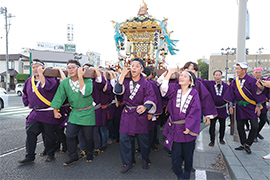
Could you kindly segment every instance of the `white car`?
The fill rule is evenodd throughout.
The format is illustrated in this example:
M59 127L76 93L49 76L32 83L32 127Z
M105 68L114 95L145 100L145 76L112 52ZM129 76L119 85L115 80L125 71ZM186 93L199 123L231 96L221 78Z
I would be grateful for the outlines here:
M16 93L18 96L22 96L23 94L23 92L24 84L17 84L15 88Z
M3 107L4 108L8 107L8 102L9 96L1 91L0 92L0 111Z
M6 89L0 87L0 91L6 94L7 94Z

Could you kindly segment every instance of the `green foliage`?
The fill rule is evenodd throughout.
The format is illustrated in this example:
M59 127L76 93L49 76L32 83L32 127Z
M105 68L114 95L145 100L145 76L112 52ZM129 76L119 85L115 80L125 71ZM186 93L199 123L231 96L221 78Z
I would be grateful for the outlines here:
M201 60L203 59L199 59L197 60L198 64L199 70L201 73L201 78L204 79L208 79L209 68L209 64L208 64L205 62Z
M23 83L31 76L28 74L18 74L16 75L17 83Z

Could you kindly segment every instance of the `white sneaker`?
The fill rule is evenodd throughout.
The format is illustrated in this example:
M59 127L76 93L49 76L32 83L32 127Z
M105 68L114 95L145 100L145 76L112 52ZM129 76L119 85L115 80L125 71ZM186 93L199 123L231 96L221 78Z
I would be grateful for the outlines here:
M270 160L270 154L269 154L265 156L263 156L263 159L268 160Z

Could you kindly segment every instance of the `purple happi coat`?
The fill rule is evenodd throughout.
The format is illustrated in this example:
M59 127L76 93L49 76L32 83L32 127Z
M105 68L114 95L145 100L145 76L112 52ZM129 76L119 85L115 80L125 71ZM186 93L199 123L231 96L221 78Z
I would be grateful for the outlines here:
M123 95L116 95L117 101L118 99L119 106L117 107L116 108L114 115L114 117L119 118L121 118L122 112L124 107L123 100Z
M261 114L267 114L268 108L266 104L266 100L263 104L262 102L263 109L261 109ZM269 88L265 88L262 93L263 95L264 93L265 97L269 99L270 94L269 93ZM268 78L269 80L269 76L267 79L263 78L260 79L262 80L266 80L266 82Z
M180 106L182 98L182 90L180 84L170 83L167 93L163 96L169 98L167 108L170 115L165 125L163 133L167 138L163 144L170 149L173 142L189 142L195 140L198 135L200 131L200 127L201 107L199 95L196 89L192 88L187 97L180 112ZM185 120L184 124L175 124L173 123L180 120ZM183 133L187 127L190 131L189 135Z
M161 115L162 114L163 102L161 94L158 86L156 81L149 79L146 80L152 85L156 98L156 107L157 105L156 109L157 108L155 113L156 117L157 115ZM157 121L160 121L157 117L155 121L149 120L149 131L153 129Z
M108 105L110 101L111 97L112 87L108 79L107 82L107 87L106 91L103 90L101 94L101 100L100 98L101 106L102 106L101 109L101 118L99 120L98 125L101 126L106 126L107 124L107 119L108 119L107 117Z
M112 120L115 117L117 109L116 104L117 102L118 104L118 101L115 94L113 92L113 85L114 87L117 81L116 79L112 79L111 78L110 83L112 87L109 95L109 99L108 114L108 120Z
M31 80L32 77L30 77L25 81L25 85L23 91L23 95L22 99L25 106L30 106L28 107L33 109L32 110L28 116L27 121L28 122L41 122L49 124L59 124L59 120L54 118L53 110L42 110L40 109L45 109L50 107L40 100L35 93L32 87ZM41 87L40 81L37 82L36 86L40 94L49 101L51 102L56 92L57 88L59 84L57 80L54 78L45 77L45 83L44 87Z
M209 92L202 82L204 80L200 78L196 78L195 84L197 85L194 87L198 92L200 100L201 106L201 110L203 115L206 116L213 115L215 117L218 113L215 107L215 104L210 93ZM173 83L179 84L179 79L176 79L172 81L171 80L168 82Z
M158 86L156 81L148 79L146 80L151 83L152 86L156 96L157 102L157 108L155 114L155 115L159 115L162 114L162 110L163 106L162 97Z
M94 101L95 107L95 114L96 126L100 126L101 125L100 121L101 117L101 100L103 89L106 83L106 82L105 78L101 75L102 79L102 82L101 83L97 83L94 78L93 81L93 89L92 96ZM97 108L98 107L100 108Z
M201 105L201 109L204 116L212 115L216 116L218 113L215 107L215 104L210 93L209 92L200 80L201 79L197 80L196 78L196 86L194 88L198 91L200 99Z
M257 90L258 88L256 84L257 80L253 77L250 76L246 74L243 79L242 82L242 89L244 93L249 99L253 100L257 103L261 103L265 101L266 99L265 95L261 94L257 95ZM250 104L245 105L247 106L236 104L236 118L237 120L246 119L257 119L258 117L256 113L255 115L255 111L256 105ZM235 79L233 80L230 85L225 94L224 95L224 100L235 103L235 102L240 101L245 101L245 100L240 94L237 88Z
M119 132L125 134L133 136L136 134L143 134L148 133L149 129L148 128L148 123L147 114L146 112L140 115L136 112L136 107L140 105L147 104L152 104L152 108L147 113L154 114L156 110L156 98L155 93L151 84L141 75L140 79L135 86L134 86L133 82L131 78L126 78L123 83L123 86L122 93L118 95L124 94L123 95L123 102L125 106L122 112Z
M221 84L220 91L218 91L218 87L217 86L216 81L213 81L203 80L203 83L211 95L216 107L218 114L217 118L227 118L227 103L223 98L224 95L229 86L228 84L221 81Z

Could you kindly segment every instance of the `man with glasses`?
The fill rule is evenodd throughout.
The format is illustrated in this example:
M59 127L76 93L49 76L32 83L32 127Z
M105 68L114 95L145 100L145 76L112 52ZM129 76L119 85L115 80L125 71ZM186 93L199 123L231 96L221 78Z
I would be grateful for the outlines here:
M93 105L93 100L92 96L93 88L93 84L92 79L83 78L85 71L77 60L69 60L67 64L69 77L63 80L59 86L56 93L51 105L54 109L54 117L60 119L61 115L58 111L67 97L69 103L72 108L69 116L68 123L66 131L67 144L69 157L70 159L62 164L65 166L69 166L77 162L78 162L77 143L76 138L81 130L85 140L86 156L87 154L86 162L92 162L93 158L92 152L94 147L93 136L93 132L95 124L95 109ZM102 78L100 72L96 69L94 69L96 74L96 83L102 83Z

